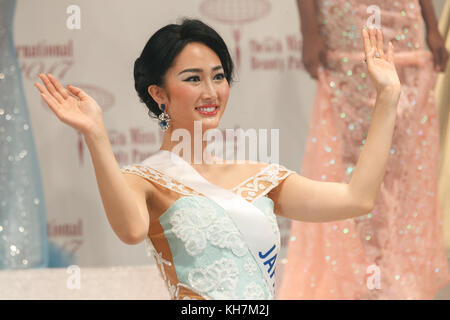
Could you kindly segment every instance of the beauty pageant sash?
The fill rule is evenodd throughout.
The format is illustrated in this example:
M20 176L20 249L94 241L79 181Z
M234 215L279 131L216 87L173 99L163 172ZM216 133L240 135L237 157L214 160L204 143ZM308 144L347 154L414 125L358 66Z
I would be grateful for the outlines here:
M167 175L183 184L204 195L221 206L235 224L264 276L267 285L274 298L275 276L275 266L279 248L277 248L277 240L269 221L263 212L243 198L228 190L224 189L209 182L204 178L185 160L174 153L164 150L160 150L143 161L142 165L146 165Z

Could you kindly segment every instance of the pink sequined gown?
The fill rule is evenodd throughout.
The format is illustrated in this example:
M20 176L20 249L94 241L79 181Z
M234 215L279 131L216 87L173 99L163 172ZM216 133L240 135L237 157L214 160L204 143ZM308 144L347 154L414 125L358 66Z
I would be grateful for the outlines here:
M375 101L375 93L361 58L363 53L360 29L370 15L366 11L367 7L374 4L381 8L381 22L386 42L392 40L396 51L395 61L402 85L402 93L398 107L396 125L386 174L374 210L369 214L357 218L327 223L308 223L293 221L282 283L277 294L277 299L432 299L437 291L449 283L449 274L443 238L442 215L438 206L438 184L439 142L438 112L434 104L432 91L435 81L432 59L424 40L424 26L418 1L342 0L318 0L320 30L329 49L328 59L331 68L320 75L301 175L317 180L348 183L366 138Z

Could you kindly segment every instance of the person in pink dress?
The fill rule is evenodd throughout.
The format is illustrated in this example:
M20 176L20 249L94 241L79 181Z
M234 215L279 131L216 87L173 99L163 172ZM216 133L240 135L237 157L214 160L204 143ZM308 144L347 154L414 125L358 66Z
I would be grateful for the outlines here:
M351 0L298 0L303 38L303 60L306 69L312 77L318 80L316 95L301 173L311 179L333 182L348 182L352 176L368 133L376 92L369 79L362 59L363 51L358 30L364 25L379 21L387 42L391 41L395 48L395 63L402 85L394 134L385 176L373 210L365 216L333 222L315 223L292 221L290 238L281 286L276 298L283 299L433 299L437 291L446 286L450 280L443 236L442 216L438 199L439 131L438 111L434 104L433 89L437 72L445 70L448 55L438 29L431 1ZM423 19L426 25L427 49Z

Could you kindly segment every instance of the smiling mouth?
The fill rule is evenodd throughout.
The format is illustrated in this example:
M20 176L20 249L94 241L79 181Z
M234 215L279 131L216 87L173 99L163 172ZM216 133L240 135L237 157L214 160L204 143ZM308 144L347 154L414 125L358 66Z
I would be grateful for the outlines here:
M213 115L217 114L218 108L220 108L216 105L207 105L203 106L194 108L201 114L204 115Z

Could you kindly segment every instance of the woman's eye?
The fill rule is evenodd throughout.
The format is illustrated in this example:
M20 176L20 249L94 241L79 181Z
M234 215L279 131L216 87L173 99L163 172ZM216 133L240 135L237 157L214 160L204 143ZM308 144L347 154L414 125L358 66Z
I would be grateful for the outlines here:
M198 76L192 76L183 81L190 82L200 81L200 77Z
M225 77L226 76L222 73L218 74L213 78L216 80L223 80Z

